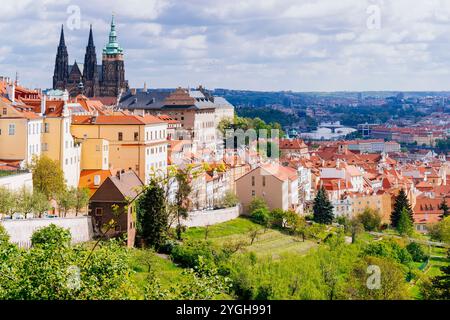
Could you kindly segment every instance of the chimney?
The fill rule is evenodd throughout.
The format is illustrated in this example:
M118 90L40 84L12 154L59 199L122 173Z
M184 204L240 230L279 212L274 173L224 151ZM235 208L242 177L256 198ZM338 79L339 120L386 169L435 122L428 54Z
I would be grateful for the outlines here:
M136 95L136 91L137 92L136 88L132 88L131 90L130 88L131 94L132 95Z
M116 177L120 180L121 176L121 172L119 169L116 173Z

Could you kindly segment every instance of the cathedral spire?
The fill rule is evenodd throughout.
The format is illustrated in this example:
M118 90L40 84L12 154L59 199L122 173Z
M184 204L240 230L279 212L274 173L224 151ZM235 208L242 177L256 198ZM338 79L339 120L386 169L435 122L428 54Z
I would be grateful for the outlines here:
M66 84L68 77L68 55L67 48L65 44L64 29L62 24L61 29L60 39L56 57L55 64L53 80L53 89L65 89Z
M90 30L88 43L88 47L94 47L93 35L92 28L92 23L90 26Z
M122 54L124 50L120 47L118 42L117 41L117 34L116 30L115 17L113 13L111 21L111 26L109 36L109 41L103 51L104 54L111 55Z
M60 38L59 47L65 47L65 40L64 33L64 29L63 25L61 25L61 29Z

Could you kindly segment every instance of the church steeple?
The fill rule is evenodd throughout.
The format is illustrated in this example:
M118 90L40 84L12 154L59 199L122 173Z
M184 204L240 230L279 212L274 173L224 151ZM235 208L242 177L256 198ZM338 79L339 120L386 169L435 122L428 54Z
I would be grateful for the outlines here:
M61 29L60 39L57 52L54 71L53 82L53 89L61 89L61 90L65 89L65 85L67 81L68 77L68 55L67 48L65 44L64 29L62 24Z
M86 86L86 94L89 96L93 96L98 95L99 81L98 71L97 66L97 62L96 51L93 38L93 32L91 24L90 29L88 43L86 50L84 62L83 77L83 81ZM90 87L93 90L89 90Z
M109 36L109 41L108 43L103 50L103 54L112 55L122 54L124 50L120 47L118 42L117 41L117 35L115 22L114 18L114 14L112 15L111 26Z

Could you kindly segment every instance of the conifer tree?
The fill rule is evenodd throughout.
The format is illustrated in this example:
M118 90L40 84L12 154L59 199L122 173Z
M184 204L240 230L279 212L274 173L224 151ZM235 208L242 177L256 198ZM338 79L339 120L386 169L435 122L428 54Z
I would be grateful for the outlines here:
M403 209L406 209L409 215L411 222L413 222L413 212L405 191L404 189L401 189L398 196L396 198L393 211L391 214L391 225L395 228L397 228Z
M444 211L443 212L443 214L441 216L442 220L443 219L447 217L450 216L450 212L449 209L450 209L447 204L445 196L440 206L440 210Z
M323 186L318 192L314 200L313 211L313 220L318 223L323 224L332 224L334 216L333 211L333 207L329 199Z
M163 245L166 239L166 233L168 222L168 217L165 205L165 195L164 190L160 187L156 181L152 180L138 200L137 203L137 230L139 235L146 245L153 247L157 250Z
M413 231L413 223L411 222L409 213L406 208L403 208L399 219L397 223L397 227L396 228L400 235L411 235Z

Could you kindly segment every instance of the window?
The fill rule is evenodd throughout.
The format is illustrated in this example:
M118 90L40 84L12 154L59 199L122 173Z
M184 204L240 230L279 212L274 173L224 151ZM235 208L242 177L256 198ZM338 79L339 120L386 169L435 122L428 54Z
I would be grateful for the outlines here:
M266 178L265 175L262 179L262 184L264 188L266 185Z
M138 132L134 132L134 141L138 141L139 140L139 136Z
M119 141L123 141L123 134L124 133L120 132L118 134L118 139Z
M252 186L255 186L255 178L256 177L252 176Z
M252 195L254 198L256 194L255 190L252 190Z
M3 115L7 115L7 109L5 108L3 108L3 112L2 113Z
M49 123L45 123L44 126L44 131L45 133L49 133Z
M9 135L11 136L15 135L15 124L9 124Z
M95 211L95 215L98 216L102 216L103 214L103 208L96 208Z

